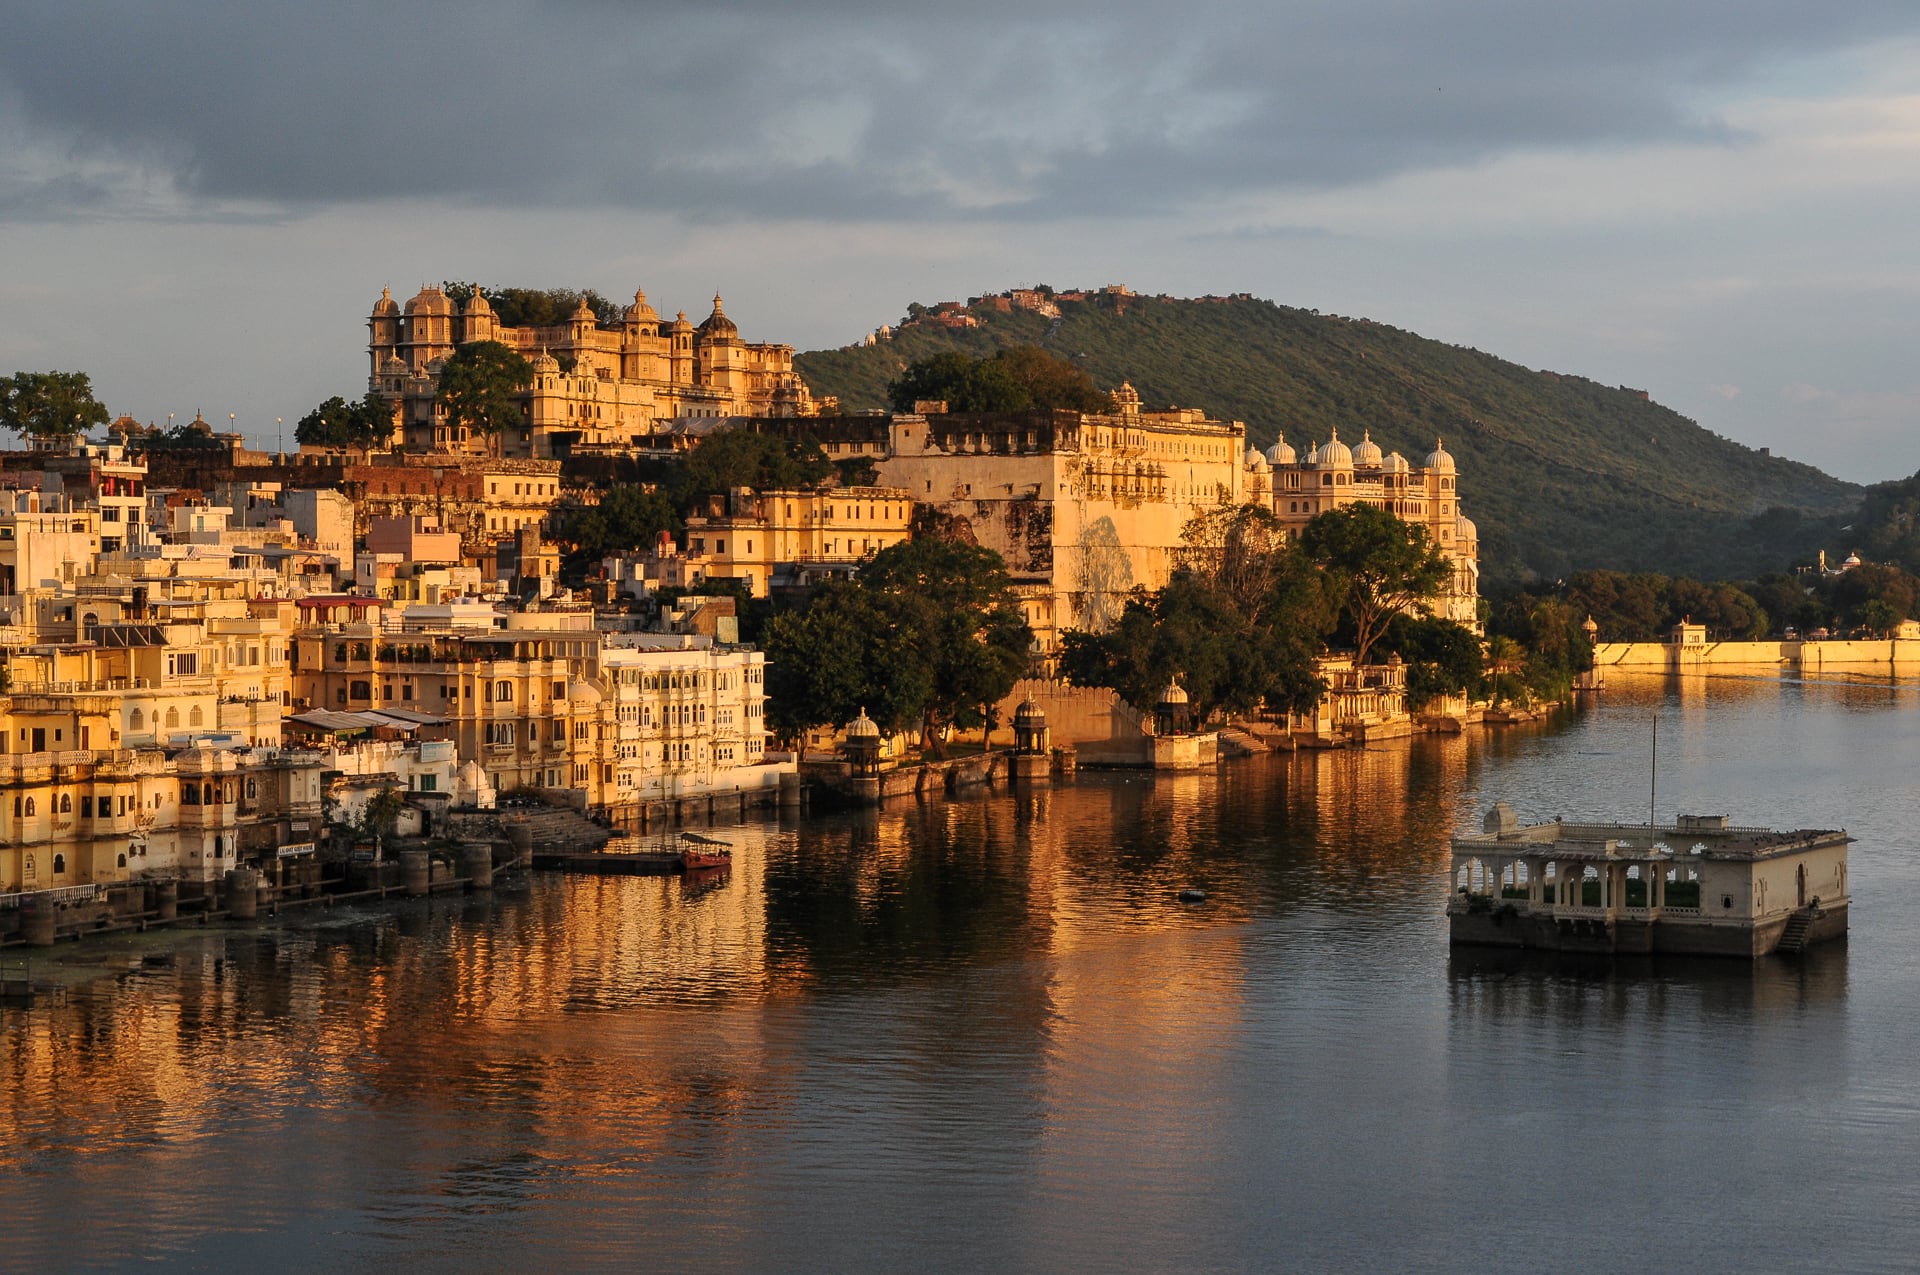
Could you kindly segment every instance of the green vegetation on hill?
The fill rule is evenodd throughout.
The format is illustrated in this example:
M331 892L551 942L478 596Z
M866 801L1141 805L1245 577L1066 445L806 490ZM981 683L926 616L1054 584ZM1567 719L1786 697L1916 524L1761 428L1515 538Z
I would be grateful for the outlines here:
M1714 434L1635 391L1526 367L1366 320L1329 316L1245 298L1190 301L1130 296L1124 306L1061 300L1058 321L1027 311L971 310L980 326L965 329L915 322L878 345L803 353L795 360L816 396L835 395L847 411L888 406L888 386L914 361L954 349L981 357L1012 346L1035 345L1077 363L1104 390L1130 380L1146 407L1190 406L1247 423L1250 443L1265 448L1280 431L1300 450L1337 429L1344 441L1358 442L1363 432L1418 464L1441 437L1461 468L1463 503L1480 530L1483 572L1491 585L1561 577L1587 567L1714 577L1751 577L1839 544L1862 490L1807 465L1766 455Z

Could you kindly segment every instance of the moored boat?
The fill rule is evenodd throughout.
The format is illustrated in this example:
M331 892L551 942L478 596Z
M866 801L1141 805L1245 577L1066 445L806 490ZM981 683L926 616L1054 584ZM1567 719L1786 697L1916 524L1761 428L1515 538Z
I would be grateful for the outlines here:
M683 843L680 853L682 869L692 871L730 867L732 863L732 844L721 839L683 831L681 838Z

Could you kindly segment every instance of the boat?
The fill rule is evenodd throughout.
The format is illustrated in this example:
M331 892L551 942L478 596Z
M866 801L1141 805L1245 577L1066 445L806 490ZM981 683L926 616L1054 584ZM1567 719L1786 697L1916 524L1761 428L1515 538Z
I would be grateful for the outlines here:
M681 867L687 871L707 870L730 867L732 863L732 844L724 840L684 831L681 836L683 844L680 853Z

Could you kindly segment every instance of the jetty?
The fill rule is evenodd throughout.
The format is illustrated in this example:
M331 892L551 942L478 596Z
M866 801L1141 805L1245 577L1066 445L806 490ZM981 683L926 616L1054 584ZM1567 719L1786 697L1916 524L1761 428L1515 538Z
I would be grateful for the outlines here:
M1779 830L1733 826L1725 815L1680 815L1674 824L1578 824L1562 820L1523 826L1504 802L1487 813L1481 833L1453 838L1448 913L1452 943L1603 953L1680 953L1757 958L1774 952L1797 953L1816 943L1843 938L1848 929L1847 848L1853 839L1843 830Z

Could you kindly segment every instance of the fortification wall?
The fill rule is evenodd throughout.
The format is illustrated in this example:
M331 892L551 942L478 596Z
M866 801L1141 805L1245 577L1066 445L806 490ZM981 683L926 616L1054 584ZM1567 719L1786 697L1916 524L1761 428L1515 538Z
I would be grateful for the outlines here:
M1897 638L1869 640L1807 640L1720 642L1679 647L1666 642L1596 643L1595 669L1646 672L1741 670L1787 666L1802 672L1878 672L1920 676L1920 639Z

